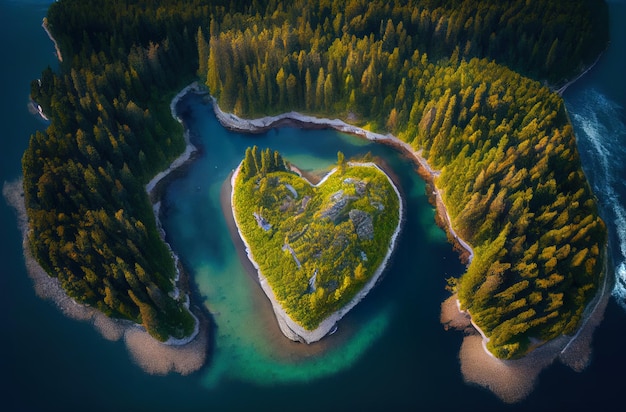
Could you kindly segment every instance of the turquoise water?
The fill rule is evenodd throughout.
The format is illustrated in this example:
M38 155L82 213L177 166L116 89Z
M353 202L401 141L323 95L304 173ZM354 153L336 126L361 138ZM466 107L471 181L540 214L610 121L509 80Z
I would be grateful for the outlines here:
M377 344L394 319L398 319L401 302L392 294L366 300L340 324L339 332L320 343L308 346L288 342L279 331L268 300L241 263L227 229L220 204L220 191L229 174L239 163L247 147L254 144L279 150L286 159L305 170L322 173L335 163L338 149L343 151L347 158L368 153L382 158L399 174L411 214L407 222L420 230L406 230L400 237L399 256L414 254L422 259L409 262L423 268L419 276L429 278L433 289L417 288L411 299L432 301L433 296L444 297L442 272L438 263L443 259L455 260L442 230L433 225L433 210L424 198L424 183L413 172L413 165L402 159L391 149L333 131L305 130L282 128L260 135L249 136L227 132L217 123L210 106L202 104L201 98L190 97L181 103L182 112L191 111L186 119L190 128L199 134L195 143L201 148L202 155L188 170L185 177L171 184L163 201L164 225L169 239L190 272L194 273L199 293L205 300L205 305L214 316L217 335L214 361L203 379L209 386L217 384L221 378L234 378L265 385L284 382L305 382L347 369L360 360L371 346ZM392 261L385 283L392 287L406 288L415 274L412 265L401 264L398 257ZM457 274L462 268L457 264L453 269ZM414 324L409 315L407 322ZM410 332L405 339L413 338Z
M224 131L201 103L191 100L195 116L189 121L197 130L203 152L184 177L172 183L164 200L165 224L171 241L194 278L196 301L213 314L215 338L208 366L189 376L150 376L132 362L122 342L107 342L88 324L65 318L53 305L36 297L25 271L14 214L4 202L0 202L0 315L2 330L0 341L0 375L5 383L0 388L0 410L14 411L71 410L205 410L220 411L296 409L300 411L373 410L615 410L622 402L623 380L618 378L626 365L625 311L613 299L594 338L595 352L590 366L579 374L557 364L544 371L534 392L522 403L505 406L488 391L463 383L456 357L462 335L444 331L439 322L439 303L446 297L445 278L459 273L463 268L433 221L433 212L424 197L424 187L409 163L390 149L332 132L282 129L258 136L243 136ZM273 147L304 169L322 169L334 162L338 149L349 156L370 151L392 166L407 200L408 217L395 256L382 283L341 322L339 331L326 341L309 347L288 342L279 335L268 303L237 257L218 199L223 182L250 144ZM564 96L578 136L585 169L600 200L610 232L615 269L626 259L620 248L623 227L617 218L626 200L624 185L625 143L620 131L625 119L626 95L623 77L626 33L618 22L626 21L626 5L622 2L612 2L614 42L593 71L567 91ZM46 125L27 111L29 83L48 64L55 66L54 49L40 26L49 1L0 1L0 38L4 39L0 69L0 145L0 181L13 180L21 174L20 160L30 134Z

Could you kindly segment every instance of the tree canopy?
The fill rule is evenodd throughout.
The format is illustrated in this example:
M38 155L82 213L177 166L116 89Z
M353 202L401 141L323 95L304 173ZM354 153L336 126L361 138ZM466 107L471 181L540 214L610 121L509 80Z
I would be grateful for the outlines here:
M180 125L169 114L169 98L199 74L223 109L248 116L294 110L323 115L339 115L365 128L393 133L417 149L441 173L435 183L442 193L456 231L474 247L476 257L456 286L461 302L491 339L490 350L504 358L523 355L532 336L546 340L574 330L600 282L606 232L582 170L572 130L561 99L546 86L560 84L591 63L606 44L608 29L606 5L602 0L414 1L297 1L257 0L248 3L219 0L61 0L50 5L47 22L65 57L58 72L46 68L30 90L52 122L46 132L33 135L23 158L25 198L30 226L29 242L34 255L50 275L58 277L69 295L114 316L142 323L157 339L190 334L193 322L174 286L175 268L170 252L161 239L144 185L185 148Z

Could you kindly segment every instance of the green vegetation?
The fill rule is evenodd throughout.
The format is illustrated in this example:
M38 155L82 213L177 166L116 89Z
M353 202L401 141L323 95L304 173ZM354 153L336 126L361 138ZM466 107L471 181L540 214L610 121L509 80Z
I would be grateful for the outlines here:
M606 229L598 214L596 203L582 171L573 133L561 98L544 85L495 62L478 58L472 47L439 47L440 42L423 43L424 26L435 25L440 37L455 11L438 8L425 13L426 21L413 8L392 4L371 9L363 3L357 14L322 2L308 6L299 1L296 6L279 8L270 17L234 15L217 29L213 23L209 38L200 37L199 49L208 48L206 84L223 109L247 116L292 110L332 116L340 114L363 127L395 134L419 152L440 174L435 179L456 232L474 247L475 257L464 276L453 283L462 305L490 339L488 347L499 358L521 357L529 348L530 338L547 340L576 330L586 303L595 295L603 272ZM547 61L531 63L534 55L515 54L528 59L524 71L543 73L553 60L547 51ZM544 2L501 2L518 4L518 10L543 10ZM455 38L449 45L459 44L459 31L447 25L446 35ZM590 7L591 2L566 2L576 9ZM561 43L555 39L536 43L538 48ZM524 12L515 16L527 31ZM508 21L508 10L493 21ZM567 47L573 52L582 38ZM590 12L581 18L591 25ZM560 26L547 24L546 33ZM498 5L489 5L488 10L498 10ZM470 2L448 2L467 6Z
M387 176L378 168L367 165L344 163L341 152L336 170L320 186L313 186L298 175L288 170L278 152L258 151L256 146L247 150L234 186L233 206L238 227L249 245L254 259L267 279L278 301L293 320L310 330L315 329L321 321L348 303L364 286L381 264L388 250L392 236L400 222L399 198Z
M560 83L578 73L584 65L591 63L608 42L607 6L602 0L507 0L477 1L472 0L370 1L359 0L310 2L301 0L292 3L271 2L266 10L227 14L220 20L215 17L199 36L200 76L206 76L207 84L223 110L244 116L282 112L294 108L316 113L334 114L338 109L356 112L369 120L376 120L378 127L385 127L392 108L397 112L391 126L408 120L413 106L402 103L419 93L433 81L442 82L428 66L448 58L455 67L461 59L482 58L498 62L538 80ZM422 83L408 80L418 75Z
M169 115L169 98L199 73L224 110L243 115L271 114L289 110L344 117L361 126L394 133L417 149L441 173L436 182L449 209L454 229L475 248L476 257L456 286L462 304L490 338L490 349L498 356L508 358L524 354L531 336L546 340L576 329L584 305L594 295L601 277L606 232L580 166L574 137L561 100L541 82L560 83L593 61L606 44L608 21L603 0L393 1L336 0L304 1L255 0L249 3L220 0L62 0L51 5L47 22L65 57L58 74L47 68L30 89L52 122L46 132L34 135L23 158L25 197L31 230L29 240L34 255L50 275L58 277L70 296L101 309L104 313L142 323L157 339L189 335L193 321L173 292L174 264L159 235L144 184L184 149L181 127Z
M58 74L49 68L44 71L41 80L32 82L32 97L41 104L51 123L46 132L34 134L23 157L24 189L30 228L29 240L32 253L50 275L58 278L69 295L78 301L94 306L106 314L143 324L150 334L159 340L188 336L193 332L194 319L184 306L185 296L177 296L174 289L175 267L169 250L159 236L153 211L144 186L159 171L164 169L185 146L181 127L171 116L169 104L174 92L194 78L197 58L194 36L197 26L209 17L199 6L201 2L125 2L125 8L118 1L58 1L51 5L48 15L49 26L61 48L65 59Z

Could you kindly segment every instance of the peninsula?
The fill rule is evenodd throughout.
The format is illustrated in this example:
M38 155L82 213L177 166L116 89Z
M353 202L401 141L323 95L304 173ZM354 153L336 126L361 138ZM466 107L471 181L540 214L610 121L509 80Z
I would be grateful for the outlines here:
M289 168L278 152L260 151L256 147L247 149L245 158L232 176L232 209L239 234L246 247L248 257L258 271L259 283L271 302L282 332L290 339L310 343L317 341L335 330L337 322L369 292L379 280L393 251L402 222L402 200L399 192L389 177L375 163L358 163L346 162L342 153L338 153L338 164L315 186Z

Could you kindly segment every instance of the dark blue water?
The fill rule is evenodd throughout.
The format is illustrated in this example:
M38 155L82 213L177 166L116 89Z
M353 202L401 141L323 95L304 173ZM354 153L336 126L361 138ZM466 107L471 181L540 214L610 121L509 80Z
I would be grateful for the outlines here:
M189 100L202 154L183 178L172 183L164 200L165 224L172 243L195 278L197 300L215 314L215 345L209 366L190 376L150 376L132 363L123 343L104 340L90 325L63 317L53 305L36 297L22 261L20 239L12 210L0 201L0 314L3 333L0 339L0 372L6 384L0 386L0 410L272 410L294 408L301 410L530 410L614 410L621 402L622 381L619 377L626 366L625 312L613 298L594 337L594 356L588 368L579 374L557 364L541 373L537 388L524 402L507 406L486 390L463 383L456 354L462 337L457 332L444 332L439 322L439 303L446 297L445 278L463 270L439 229L432 222L433 214L423 195L424 187L409 163L390 149L331 132L282 129L260 136L242 136L224 131L199 101ZM306 349L284 341L277 334L267 302L239 262L218 201L222 183L250 143L274 148L305 169L321 169L333 162L339 149L348 156L369 152L381 157L395 170L410 212L395 257L383 282L342 322L339 332L326 344ZM614 42L593 71L565 92L567 107L575 127L586 171L598 196L610 231L614 266L617 270L626 259L622 245L625 239L619 217L626 198L623 180L626 161L624 134L626 94L622 76L624 65L626 6L621 2L611 4ZM6 39L0 71L0 114L3 126L0 130L0 181L13 180L21 173L20 159L31 132L46 126L27 111L29 84L47 64L55 65L54 49L40 26L49 1L0 1L0 38Z
M594 191L600 199L603 215L609 226L612 243L616 283L613 295L621 306L626 310L626 161L626 112L624 108L626 103L626 82L623 78L626 68L626 28L623 24L626 2L614 2L611 7L617 12L612 14L612 43L592 72L564 94L572 122L575 128L586 173L592 184Z

